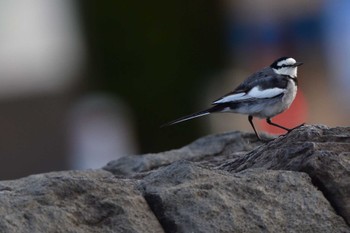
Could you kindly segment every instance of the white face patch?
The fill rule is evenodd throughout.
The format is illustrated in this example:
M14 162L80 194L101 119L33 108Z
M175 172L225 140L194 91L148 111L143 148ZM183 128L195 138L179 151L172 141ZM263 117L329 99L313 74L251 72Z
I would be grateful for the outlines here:
M287 58L289 59L283 60L277 63L277 66L290 65L292 65L296 63L296 60L292 58Z
M292 67L289 65L294 65L296 62L296 60L292 58L288 58L285 60L283 60L277 63L277 69L273 68L274 72L281 75L287 75L293 77L297 77L297 67Z
M283 75L287 75L295 78L296 76L297 78L297 67L282 67L278 69L274 69L273 67L274 72L277 74Z

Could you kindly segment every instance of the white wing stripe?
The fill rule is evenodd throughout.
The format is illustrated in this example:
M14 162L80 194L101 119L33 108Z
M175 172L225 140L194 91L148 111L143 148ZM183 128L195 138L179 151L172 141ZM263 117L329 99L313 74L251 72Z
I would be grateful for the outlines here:
M226 96L214 102L214 104L225 103L230 102L243 100L251 98L271 98L276 96L280 94L285 92L285 89L277 88L273 88L262 90L259 89L259 87L254 87L247 93L239 93Z
M271 98L276 96L280 94L285 92L285 89L277 88L273 88L262 90L259 89L259 87L254 87L246 94L249 96L255 98Z
M234 94L226 96L214 102L214 104L230 102L249 98L251 97L247 96L246 97L246 93L236 93L238 94Z

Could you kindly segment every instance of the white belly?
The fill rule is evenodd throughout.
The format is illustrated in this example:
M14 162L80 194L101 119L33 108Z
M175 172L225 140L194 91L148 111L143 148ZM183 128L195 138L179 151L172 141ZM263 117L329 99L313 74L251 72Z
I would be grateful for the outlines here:
M283 112L289 108L296 96L297 91L297 87L294 82L295 81L289 80L289 82L287 86L287 88L280 102L266 107L259 115L258 113L258 117L262 118L271 117L275 116Z

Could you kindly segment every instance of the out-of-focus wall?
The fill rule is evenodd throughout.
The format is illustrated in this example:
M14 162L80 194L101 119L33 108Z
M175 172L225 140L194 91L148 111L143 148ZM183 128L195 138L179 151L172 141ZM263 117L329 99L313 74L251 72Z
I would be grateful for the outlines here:
M92 1L2 0L0 4L0 180L53 170L98 168L113 159L132 154L162 151L180 147L204 135L226 131L241 130L252 131L246 116L231 114L217 114L170 127L159 129L160 125L181 116L210 107L213 100L231 91L251 73L268 65L280 56L291 56L305 63L299 69L299 95L290 110L273 119L278 123L291 127L304 122L326 124L330 126L349 125L348 90L349 78L347 66L350 44L348 32L343 26L349 24L349 9L347 0L333 1L235 1L231 0L215 1L203 1L199 0L166 2L162 1ZM263 121L255 120L260 130L275 133L284 133L270 128Z
M201 121L195 121L189 124L159 129L161 125L166 122L195 110L206 105L204 99L206 95L202 89L210 79L211 75L224 68L224 27L221 15L221 2L196 0L188 1L157 1L81 1L82 11L89 53L89 67L95 72L91 72L90 79L93 87L120 97L130 107L134 117L134 122L141 153L161 151L182 146L188 143L207 132L206 127Z
M0 179L12 178L47 171L67 169L66 157L66 145L64 119L72 97L73 86L78 83L84 59L84 48L78 23L73 4L69 1L55 1L35 0L31 1L13 0L0 1L0 116Z
M76 168L82 169L91 168L99 168L119 156L135 153L137 147L134 143L132 130L127 124L132 117L126 118L127 106L123 107L112 97L96 94L93 87L88 89L86 69L87 51L79 13L80 5L75 1L62 0L58 1L34 0L30 1L18 0L5 0L0 2L0 175L0 179L14 178L36 173Z

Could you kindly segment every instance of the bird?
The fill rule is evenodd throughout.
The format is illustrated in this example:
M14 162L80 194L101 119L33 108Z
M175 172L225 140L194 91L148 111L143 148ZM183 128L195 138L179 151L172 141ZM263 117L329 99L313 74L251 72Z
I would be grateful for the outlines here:
M248 115L248 120L258 140L264 141L259 135L253 123L253 117L261 118L265 118L267 123L273 126L280 128L289 132L303 124L293 128L288 128L273 122L272 122L271 118L283 112L289 108L296 96L298 87L297 70L303 63L301 62L297 62L294 58L284 56L274 61L270 66L263 68L249 76L231 92L223 96L212 102L212 106L202 111L197 112L177 119L164 124L161 127L173 125L182 122L214 113L235 113Z

